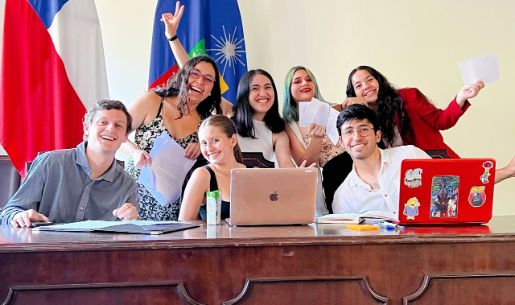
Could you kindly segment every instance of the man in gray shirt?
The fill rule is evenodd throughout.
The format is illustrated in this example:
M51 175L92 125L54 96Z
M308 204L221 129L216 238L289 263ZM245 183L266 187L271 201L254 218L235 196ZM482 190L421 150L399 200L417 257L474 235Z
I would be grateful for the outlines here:
M48 222L63 223L93 219L97 220L138 219L137 200L137 186L134 180L116 162L114 156L121 144L126 141L132 125L132 119L125 106L120 101L104 99L98 102L86 113L84 120L84 142L80 143L76 148L60 150L44 153L35 159L26 178L18 190L0 213L0 220L2 224L9 223L14 227L29 227L32 222Z

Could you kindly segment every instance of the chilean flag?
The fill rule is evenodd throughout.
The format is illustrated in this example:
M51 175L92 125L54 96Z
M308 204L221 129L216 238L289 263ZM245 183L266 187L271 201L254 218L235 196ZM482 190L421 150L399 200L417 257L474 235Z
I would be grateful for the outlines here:
M86 109L102 98L108 97L107 81L100 27L95 5L93 0L6 0L0 95L0 142L10 157L15 167L21 175L25 177L25 164L35 158L38 152L74 147L82 141L83 131L82 122Z
M221 90L225 98L231 102L235 102L238 83L241 77L247 70L247 66L244 37L242 22L237 0L194 0L188 1L184 0L180 2L186 6L178 30L177 35L184 47L191 57L203 54L207 54L216 61L221 74ZM176 0L159 0L156 7L152 41L149 80L149 89L160 86L164 86L169 78L175 74L178 68L165 35L164 25L161 19L162 13L175 12Z

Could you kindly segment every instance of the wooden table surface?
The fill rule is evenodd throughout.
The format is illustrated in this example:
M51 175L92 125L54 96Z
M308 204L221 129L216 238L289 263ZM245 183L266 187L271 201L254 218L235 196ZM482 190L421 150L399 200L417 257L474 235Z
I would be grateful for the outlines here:
M489 225L453 227L408 227L399 231L351 231L340 225L325 225L254 227L207 226L161 235L137 235L125 234L40 232L29 229L13 229L8 226L0 226L0 303L5 304L269 304L515 304L515 216L493 217Z

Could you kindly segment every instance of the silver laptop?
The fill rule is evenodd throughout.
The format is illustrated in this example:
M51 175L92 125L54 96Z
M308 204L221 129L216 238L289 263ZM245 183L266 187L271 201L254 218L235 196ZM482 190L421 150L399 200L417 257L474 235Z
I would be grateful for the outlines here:
M313 223L315 217L316 195L318 172L316 168L240 168L231 170L230 218L227 222L232 225L284 225Z

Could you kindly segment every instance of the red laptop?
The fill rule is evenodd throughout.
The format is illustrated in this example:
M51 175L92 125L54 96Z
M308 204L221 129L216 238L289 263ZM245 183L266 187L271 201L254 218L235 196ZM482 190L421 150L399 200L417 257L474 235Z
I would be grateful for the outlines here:
M486 223L492 218L493 199L495 176L495 159L409 159L403 161L401 167L400 185L399 222L406 225L413 224L465 224L474 223L481 224Z

